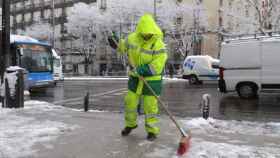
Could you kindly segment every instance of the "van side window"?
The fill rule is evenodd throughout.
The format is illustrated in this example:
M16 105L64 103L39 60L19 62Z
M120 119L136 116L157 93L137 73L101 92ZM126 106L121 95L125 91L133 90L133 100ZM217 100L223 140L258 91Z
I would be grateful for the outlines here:
M185 62L185 67L187 67L192 70L193 69L196 62L191 60L192 59L188 59L186 63Z

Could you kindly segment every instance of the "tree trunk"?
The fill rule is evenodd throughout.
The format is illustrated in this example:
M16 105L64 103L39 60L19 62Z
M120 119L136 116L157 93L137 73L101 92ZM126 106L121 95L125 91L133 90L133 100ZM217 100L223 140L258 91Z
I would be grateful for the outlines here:
M88 72L89 64L87 60L85 63L85 74L87 74L88 76L89 72L88 74L89 70Z

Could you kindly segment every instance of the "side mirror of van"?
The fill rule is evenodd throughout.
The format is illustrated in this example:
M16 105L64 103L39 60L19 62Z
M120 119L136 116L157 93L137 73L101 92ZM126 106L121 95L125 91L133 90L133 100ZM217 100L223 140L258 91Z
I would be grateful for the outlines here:
M219 65L215 64L212 64L212 68L215 69L219 69Z

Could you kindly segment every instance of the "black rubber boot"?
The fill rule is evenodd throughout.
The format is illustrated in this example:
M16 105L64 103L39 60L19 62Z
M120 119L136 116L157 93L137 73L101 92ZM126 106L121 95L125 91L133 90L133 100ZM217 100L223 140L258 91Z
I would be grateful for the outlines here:
M148 133L147 138L147 140L152 141L153 141L158 137L156 135L152 133Z
M122 136L126 136L130 134L133 129L137 128L137 125L133 127L125 127L121 132Z

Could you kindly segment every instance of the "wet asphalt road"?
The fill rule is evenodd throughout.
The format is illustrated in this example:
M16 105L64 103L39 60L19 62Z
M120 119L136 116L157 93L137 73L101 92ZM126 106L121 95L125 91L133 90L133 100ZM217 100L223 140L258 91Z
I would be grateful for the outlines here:
M182 81L167 81L164 85L163 93L161 97L167 105L170 110L177 116L186 117L195 117L202 116L201 108L200 104L202 99L202 95L206 93L211 94L210 116L219 119L258 121L265 122L273 121L280 122L280 94L262 94L259 99L251 100L244 100L239 98L236 93L222 94L217 90L217 84L214 82L205 83L202 85L190 85L186 82ZM125 80L90 80L86 81L66 81L58 83L56 87L52 88L48 88L45 92L36 92L31 94L31 99L45 101L72 108L83 109L83 98L88 91L90 95L90 100L89 104L91 109L111 111L123 111L123 99L126 93L127 81Z

